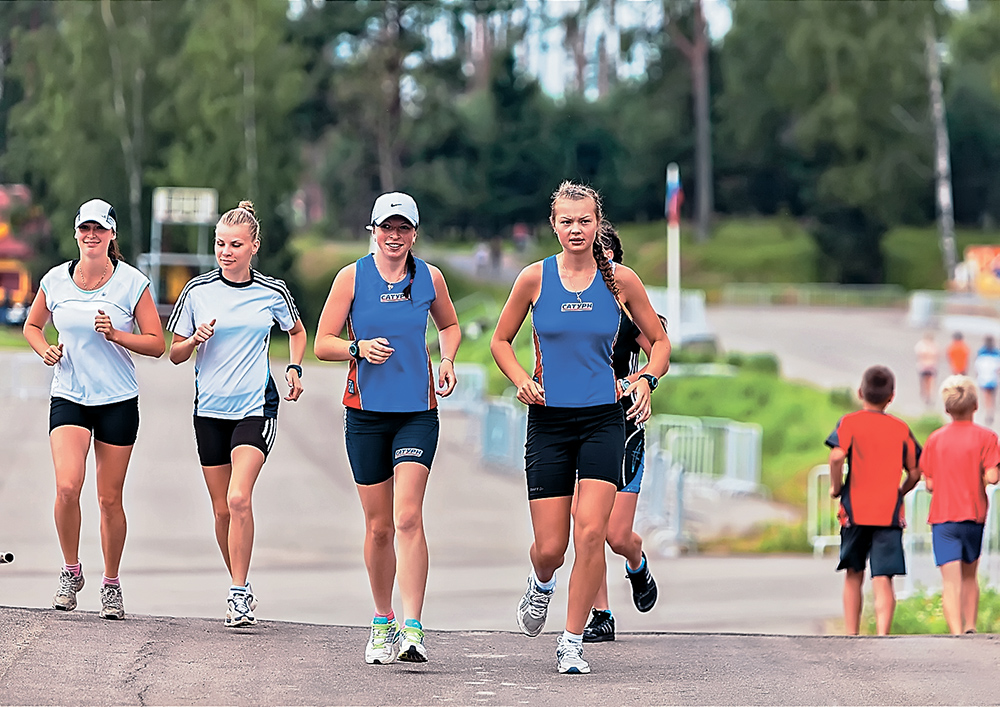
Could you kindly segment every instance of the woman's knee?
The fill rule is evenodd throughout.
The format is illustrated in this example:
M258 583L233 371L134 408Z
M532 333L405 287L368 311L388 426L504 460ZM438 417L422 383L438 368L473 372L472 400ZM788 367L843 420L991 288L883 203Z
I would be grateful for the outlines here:
M252 513L252 497L249 493L235 492L230 492L227 497L227 503L228 511L231 516L243 516Z
M59 504L79 504L82 488L82 483L68 482L57 482L56 489L56 502Z
M418 509L413 511L403 512L396 515L395 522L395 530L398 535L411 536L423 532L423 521L422 512Z
M369 542L379 547L390 545L394 542L394 528L391 522L377 521L369 521L366 525L366 534Z

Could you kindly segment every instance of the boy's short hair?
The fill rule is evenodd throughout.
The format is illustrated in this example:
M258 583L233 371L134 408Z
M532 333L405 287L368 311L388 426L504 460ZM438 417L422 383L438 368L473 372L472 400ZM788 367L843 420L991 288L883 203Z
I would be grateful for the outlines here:
M891 399L894 393L895 378L891 370L887 366L878 365L870 367L864 372L860 391L861 397L867 402L873 405L884 405Z
M977 388L975 383L970 377L963 375L951 375L944 380L941 387L941 393L946 412L961 415L973 411L977 405Z

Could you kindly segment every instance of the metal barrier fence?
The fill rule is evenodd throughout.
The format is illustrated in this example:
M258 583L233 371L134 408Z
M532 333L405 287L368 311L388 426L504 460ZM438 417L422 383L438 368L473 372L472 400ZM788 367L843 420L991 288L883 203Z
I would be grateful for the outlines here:
M755 306L778 305L853 307L863 306L878 307L890 307L905 306L909 300L904 287L893 285L845 285L830 283L802 284L730 283L723 287L721 296L722 304L729 305L751 305Z
M686 473L710 482L721 491L732 493L759 493L763 490L760 483L762 428L758 425L716 418L701 418L671 415L656 415L647 422L647 442L654 449L668 451L674 460L682 466Z
M684 470L682 465L674 460L668 451L647 451L646 464L634 522L635 529L644 539L645 545L663 557L677 556L684 547L691 544L684 530Z
M481 443L481 455L484 461L515 471L524 469L524 448L526 433L527 410L525 406L519 403L497 398L489 398L485 405Z

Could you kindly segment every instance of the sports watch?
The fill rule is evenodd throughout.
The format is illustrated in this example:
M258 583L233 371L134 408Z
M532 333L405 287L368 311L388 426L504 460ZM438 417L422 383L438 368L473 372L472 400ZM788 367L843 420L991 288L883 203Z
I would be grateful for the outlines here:
M286 368L286 373L291 370L295 370L297 373L299 378L301 379L303 374L303 370L301 366L297 364L289 364Z
M650 392L655 391L658 385L658 379L651 374L647 373L642 373L639 377L644 379L649 383Z
M349 352L352 357L356 359L360 359L361 357L359 345L359 341L357 340L350 343Z
M625 395L632 384L627 378L623 378L619 380L619 385L621 386L622 394Z

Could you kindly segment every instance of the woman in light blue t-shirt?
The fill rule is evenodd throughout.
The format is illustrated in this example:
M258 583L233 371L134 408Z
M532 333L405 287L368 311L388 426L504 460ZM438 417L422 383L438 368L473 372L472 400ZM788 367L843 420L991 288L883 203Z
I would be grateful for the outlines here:
M47 365L54 367L50 401L49 434L56 479L55 520L64 560L52 608L68 611L75 609L84 581L79 555L80 523L80 497L85 475L86 460L92 441L96 462L96 480L100 506L104 576L101 589L101 618L123 619L125 615L118 572L126 535L126 520L122 504L123 484L139 424L138 385L129 351L158 358L164 351L164 338L155 304L149 291L149 279L123 261L117 245L116 218L112 205L96 198L81 205L75 219L75 236L80 252L79 259L56 266L45 275L23 328L26 340ZM50 318L58 334L58 344L49 344L43 330Z

